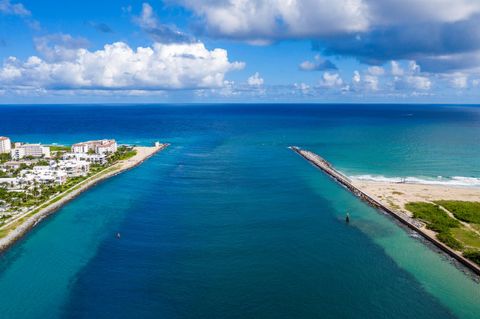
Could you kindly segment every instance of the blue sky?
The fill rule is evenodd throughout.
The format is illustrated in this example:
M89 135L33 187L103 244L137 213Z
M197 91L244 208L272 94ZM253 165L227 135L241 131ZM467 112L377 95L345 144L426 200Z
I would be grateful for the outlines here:
M480 1L474 0L294 0L230 0L106 1L0 0L0 103L169 102L259 102L414 102L477 103L480 85Z

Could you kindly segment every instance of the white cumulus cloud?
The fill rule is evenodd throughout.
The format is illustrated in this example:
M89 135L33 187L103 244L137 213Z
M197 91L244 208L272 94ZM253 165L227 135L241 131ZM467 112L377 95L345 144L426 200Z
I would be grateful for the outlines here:
M410 25L416 23L447 23L465 20L480 12L480 1L476 0L340 0L333 1L329 0L228 0L224 1L212 0L177 0L175 1L190 9L203 20L207 29L211 34L240 39L253 40L275 40L289 38L295 38L333 36L343 33L364 32L377 26L394 25Z
M55 48L54 54L50 54L46 60L33 55L23 62L15 57L8 58L0 69L0 89L10 88L80 89L103 90L148 90L189 89L223 87L225 74L230 71L244 68L244 62L229 62L227 51L223 49L208 50L203 43L198 43L167 44L155 43L150 47L139 47L134 49L122 41L111 44L105 45L101 50L90 51L84 48L68 48L59 46ZM62 54L64 49L68 54Z
M326 88L337 88L343 85L344 83L342 79L338 73L336 73L324 72L321 79L319 83L319 87Z
M295 38L331 34L331 33L363 31L368 28L368 12L363 0L338 0L334 1L326 0L245 0L239 1L231 0L227 1L209 0L178 0L178 2L191 9L204 20L207 29L210 33L222 36L248 40L258 43L266 43L261 40L275 40L280 38L291 37Z
M255 74L249 77L247 81L248 85L253 86L260 86L264 84L264 79L260 76L259 72L256 72Z

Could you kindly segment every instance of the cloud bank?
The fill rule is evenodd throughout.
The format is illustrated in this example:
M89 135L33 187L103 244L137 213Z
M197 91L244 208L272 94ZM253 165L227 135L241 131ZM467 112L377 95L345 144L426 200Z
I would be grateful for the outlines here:
M227 50L219 49L209 50L201 43L179 44L166 44L156 43L149 47L139 47L134 49L122 42L105 45L102 50L92 51L83 48L60 46L49 47L41 41L44 58L33 56L23 61L13 57L8 58L0 69L0 89L21 89L38 88L58 90L75 89L106 90L152 90L214 88L223 86L225 74L230 71L243 68L244 64L240 62L229 62Z
M287 39L309 39L314 41L314 46L325 55L344 56L351 56L366 64L382 64L391 60L415 60L427 72L443 73L480 67L480 0L335 0L245 0L241 1L231 0L224 1L212 0L177 0L176 2L192 11L202 25L203 31L213 36L246 41L251 43L264 44ZM316 68L307 63L305 69Z

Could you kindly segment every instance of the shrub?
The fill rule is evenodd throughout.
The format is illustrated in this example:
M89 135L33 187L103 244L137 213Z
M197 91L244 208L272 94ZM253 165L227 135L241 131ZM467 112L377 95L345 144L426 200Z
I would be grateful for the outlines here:
M455 201L448 200L443 200L434 202L444 207L451 212L452 212L457 219L467 222L480 224L480 202Z
M462 243L457 240L448 232L442 232L437 235L437 237L438 239L445 244L451 248L458 250L464 249Z
M455 219L450 217L445 211L441 209L436 205L430 203L420 202L410 202L405 205L406 209L412 212L414 217L422 220L426 222L428 228L437 232L448 232L450 228L460 227L460 222Z
M467 258L480 265L480 251L472 250L471 250L464 252L463 255L466 259Z

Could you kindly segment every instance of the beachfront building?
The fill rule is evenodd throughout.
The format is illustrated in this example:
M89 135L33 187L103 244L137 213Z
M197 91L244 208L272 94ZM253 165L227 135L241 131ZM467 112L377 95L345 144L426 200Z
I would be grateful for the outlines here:
M11 149L11 141L8 137L0 136L0 154L9 153L10 153Z
M42 157L49 158L50 156L50 148L46 146L44 146L40 144L22 144L10 151L11 157L13 160L17 160L21 159L25 157L34 157L38 158Z
M115 140L103 139L105 140L99 140L83 142L72 145L71 149L72 153L82 153L84 154L89 153L93 153L103 155L115 153L117 150L117 144Z
M68 177L66 172L62 170L58 170L50 166L36 166L29 170L22 170L20 173L20 180L29 184L36 182L43 184L54 183L58 184L62 184L66 182Z
M103 165L107 163L107 159L106 155L102 154L97 154L77 153L67 153L63 155L62 159L65 160L74 159L80 161L86 161L92 164L98 164Z
M86 161L80 160L62 160L64 161L59 161L58 164L55 164L57 169L63 171L67 174L68 177L72 177L87 176L90 170L90 163Z
M97 146L96 149L95 153L104 155L105 154L112 154L116 152L117 150L117 144L115 140L114 140L107 141L109 142Z

